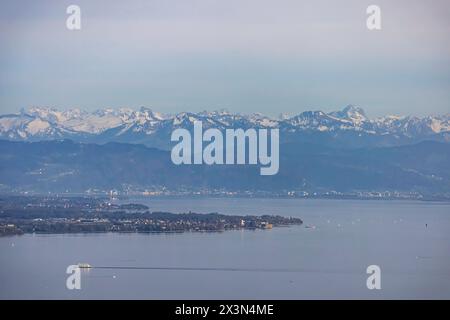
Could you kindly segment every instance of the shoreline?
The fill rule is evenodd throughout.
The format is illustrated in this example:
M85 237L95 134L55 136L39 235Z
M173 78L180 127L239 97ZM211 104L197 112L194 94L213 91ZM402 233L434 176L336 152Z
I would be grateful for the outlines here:
M97 194L75 193L30 193L26 194L18 193L0 193L0 199L3 197L59 197L76 198L109 199L113 201L124 201L132 199L161 200L173 199L178 200L192 200L203 199L207 200L216 199L246 199L295 200L335 200L368 201L394 201L429 202L450 203L450 198L442 197L433 197L433 196L421 198L391 197L369 197L347 196L338 197L338 196L305 196L269 195L256 195L252 196L238 195L223 196L217 195L119 195L112 198L106 193Z
M301 227L303 224L299 224L295 225L289 225L277 226L272 229L265 229L257 228L253 229L247 228L234 229L218 230L197 230L175 231L126 231L122 232L114 231L102 231L94 232L96 231L80 232L68 232L56 233L48 232L50 233L40 232L26 232L19 234L14 234L0 235L0 239L5 238L19 237L28 235L29 236L51 236L70 235L77 236L100 235L170 235L193 234L219 234L228 232L249 231L253 232L275 230L273 229L284 228Z

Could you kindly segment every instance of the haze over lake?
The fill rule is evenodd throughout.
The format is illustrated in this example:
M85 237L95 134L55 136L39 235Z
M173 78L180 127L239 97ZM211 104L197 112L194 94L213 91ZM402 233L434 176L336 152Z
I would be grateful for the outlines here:
M276 199L179 199L144 199L127 199L126 202L147 204L152 211L187 212L260 215L271 214L300 217L305 223L301 226L275 228L271 230L244 230L213 233L148 234L94 234L28 235L0 238L0 298L88 298L216 299L290 299L315 298L450 298L450 203L433 202ZM95 268L82 271L81 290L66 290L67 266L81 262L91 264ZM381 267L381 290L368 290L366 286L366 267L375 264ZM100 267L139 267L143 269L109 269Z

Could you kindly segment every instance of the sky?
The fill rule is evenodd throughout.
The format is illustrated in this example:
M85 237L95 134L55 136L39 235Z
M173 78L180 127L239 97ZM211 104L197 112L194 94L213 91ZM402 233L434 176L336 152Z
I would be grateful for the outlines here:
M283 113L294 115L306 110L334 111L350 104L362 106L371 117L389 114L418 115L450 113L450 1L444 0L309 0L130 0L126 1L100 0L26 0L10 1L0 0L0 113L14 113L32 106L56 107L63 110L75 107L90 110L108 107L149 107L157 111L168 113L223 109L244 113L258 112L273 116ZM81 30L67 30L66 25L66 7L76 3L81 9ZM366 8L373 3L381 8L381 30L368 30L366 26Z

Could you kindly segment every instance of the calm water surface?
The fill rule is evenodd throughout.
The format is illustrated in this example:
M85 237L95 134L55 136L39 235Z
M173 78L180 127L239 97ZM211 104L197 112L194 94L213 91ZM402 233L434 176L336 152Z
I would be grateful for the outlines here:
M450 204L425 202L276 199L137 199L130 201L148 204L151 209L175 212L218 212L228 214L276 214L301 217L304 221L304 226L251 231L230 231L219 233L47 235L28 235L0 238L0 298L35 298L39 299L58 298L118 298L181 299L274 299L329 298L450 298ZM85 262L97 267L122 267L217 268L218 270L91 269L82 272L81 290L68 290L65 286L67 265ZM373 264L379 265L382 271L381 290L368 290L366 286L366 267ZM306 224L316 228L305 228Z

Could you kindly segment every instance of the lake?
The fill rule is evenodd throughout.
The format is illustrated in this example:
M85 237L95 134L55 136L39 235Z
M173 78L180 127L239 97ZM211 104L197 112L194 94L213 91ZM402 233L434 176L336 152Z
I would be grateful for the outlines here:
M42 235L32 234L0 238L0 298L69 299L310 299L322 298L333 299L361 298L366 299L384 299L450 298L450 203L407 201L330 200L221 198L217 199L154 199L144 198L125 201L147 204L152 211L189 212L236 214L275 214L300 217L305 223L301 226L275 228L271 230L243 230L214 233L148 234L82 234ZM66 289L66 266L81 263L90 263L94 268L81 272L81 290ZM370 265L378 265L381 269L381 290L369 290L366 285L367 275L366 268ZM111 269L101 267L119 267Z

